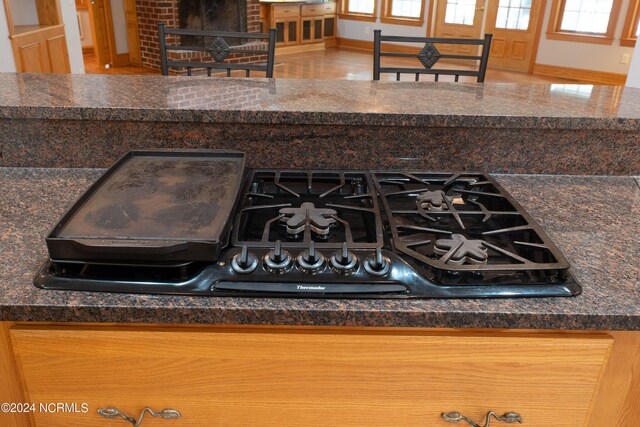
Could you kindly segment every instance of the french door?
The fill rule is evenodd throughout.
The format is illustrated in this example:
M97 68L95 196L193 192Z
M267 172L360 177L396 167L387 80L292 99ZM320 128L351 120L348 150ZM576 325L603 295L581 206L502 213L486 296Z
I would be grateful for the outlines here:
M531 71L534 62L545 0L437 0L434 36L439 37L470 38L483 38L483 33L493 33L489 65L491 66L522 71ZM471 53L471 47L461 46L457 52L461 53Z

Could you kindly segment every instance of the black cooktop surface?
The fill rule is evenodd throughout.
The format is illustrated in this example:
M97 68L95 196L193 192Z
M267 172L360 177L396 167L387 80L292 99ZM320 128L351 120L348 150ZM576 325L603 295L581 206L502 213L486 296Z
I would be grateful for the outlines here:
M121 258L97 260L89 256L75 259L50 259L35 278L35 284L43 288L97 291L233 296L340 298L457 298L568 296L578 294L581 290L568 271L568 263L547 235L510 195L486 174L471 172L448 173L417 171L261 170L247 171L234 208L228 219L231 234L219 256L167 260Z

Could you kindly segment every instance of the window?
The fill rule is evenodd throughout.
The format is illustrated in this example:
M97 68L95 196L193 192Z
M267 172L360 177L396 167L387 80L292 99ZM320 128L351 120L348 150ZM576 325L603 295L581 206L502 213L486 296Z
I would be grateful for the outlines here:
M553 39L608 44L613 44L613 35L620 10L621 0L554 0L547 35L548 39Z
M343 19L359 20L366 21L375 22L376 18L377 0L342 0L341 4L339 17Z
M620 42L621 46L627 46L631 47L635 46L638 36L640 36L640 28L639 24L640 18L640 0L631 0L626 17Z
M532 0L500 0L499 3L496 21L496 28L514 30L528 30L532 4Z
M383 0L382 4L383 10L381 18L381 22L405 25L423 26L424 18L425 0Z
M449 24L472 25L474 20L476 5L476 0L449 0L447 2L445 16L445 23Z

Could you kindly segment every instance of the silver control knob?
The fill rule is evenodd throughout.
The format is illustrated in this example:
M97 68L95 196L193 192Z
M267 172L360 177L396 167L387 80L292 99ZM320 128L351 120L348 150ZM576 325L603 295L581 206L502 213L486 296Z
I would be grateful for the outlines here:
M300 266L300 269L306 272L311 273L315 272L322 268L325 261L324 257L320 252L316 251L315 252L314 241L311 241L308 249L299 254L297 258L298 265Z
M281 248L281 241L277 239L276 243L275 248L267 253L264 258L264 262L268 270L272 272L283 272L286 268L290 266L291 262L291 257L289 253Z
M363 265L366 272L372 275L377 276L384 276L388 274L391 268L391 262L387 257L383 256L381 248L377 248L375 254L368 257L364 260Z
M231 266L233 270L237 273L243 274L247 274L252 272L256 269L258 265L258 261L256 257L253 253L249 252L247 246L243 244L241 252L235 255L232 259Z
M348 250L347 244L346 242L342 244L342 248L333 255L330 260L331 264L336 271L344 273L348 273L354 270L357 266L358 260L355 254L354 254Z

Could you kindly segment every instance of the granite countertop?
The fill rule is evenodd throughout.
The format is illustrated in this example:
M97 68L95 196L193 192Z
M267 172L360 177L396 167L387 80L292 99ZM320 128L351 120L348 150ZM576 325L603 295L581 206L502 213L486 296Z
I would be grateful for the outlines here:
M583 288L583 293L577 297L559 298L470 300L338 300L196 297L120 294L41 290L32 285L32 278L46 255L44 237L65 210L103 171L95 169L58 169L0 168L0 192L3 196L0 212L0 320L46 321L307 325L340 325L406 327L514 328L614 330L640 330L640 181L632 177L555 176L543 175L500 175L495 178L532 214L572 264L572 272Z
M559 129L587 129L640 130L640 89L611 86L569 85L533 85L498 83L475 83L383 82L335 80L210 78L170 77L151 75L73 75L0 73L0 119L42 119L197 122L282 124L297 124L465 127Z

